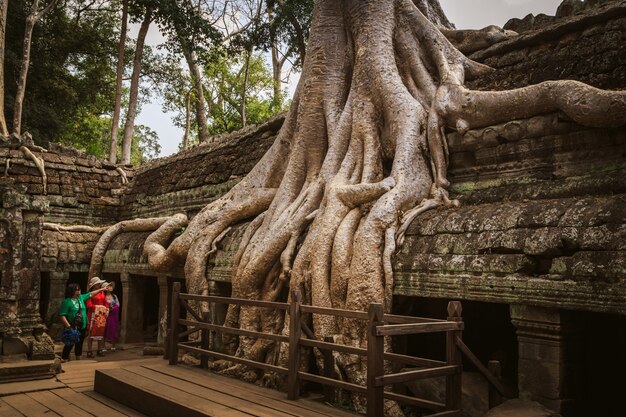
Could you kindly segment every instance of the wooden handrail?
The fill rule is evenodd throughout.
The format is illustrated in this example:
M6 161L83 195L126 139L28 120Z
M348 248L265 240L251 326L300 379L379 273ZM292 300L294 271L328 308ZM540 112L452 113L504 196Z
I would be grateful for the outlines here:
M326 349L346 353L350 354L363 356L367 356L367 349L359 348L351 346L320 341L316 340L306 339L301 339L299 343L304 346L314 347L321 349Z
M267 301L243 299L237 298L213 296L208 296L188 294L184 294L180 293L180 299L188 300L192 300L225 304L231 304L252 306L275 309L288 310L289 308L289 303L273 302Z
M384 398L387 399L405 403L411 405L418 407L423 408L434 411L441 411L446 409L446 405L442 403L404 395L388 391L385 391Z
M503 396L509 398L513 398L517 395L512 390L503 385L501 381L492 374L473 353L461 339L457 337L455 340L456 345L460 350L470 361L479 371L496 390Z
M203 349L190 346L183 344L178 344L178 348L202 354L210 353L210 355L216 357L216 358L234 362L249 366L253 368L261 369L282 374L288 374L288 369L274 365L268 364L230 355L212 351L207 351Z
M195 312L187 302L186 300L181 298L180 301L180 305L196 319L196 321L201 322L203 321L199 315Z
M337 388L344 389L355 392L363 394L367 393L366 387L359 385L325 377L308 373L300 371L298 373L300 379L318 383L323 384L329 385Z
M446 321L441 319L428 318L413 316L409 316L389 314L384 314L383 319L385 323L394 324L422 323L428 323Z
M398 363L402 363L408 365L412 365L420 367L437 367L446 365L446 362L424 358L410 356L387 352L385 352L384 359L387 360L394 361Z
M461 367L457 365L445 366L434 368L423 369L407 371L393 374L387 374L375 379L375 384L378 386L382 386L407 382L414 380L431 378L451 375L456 374L461 372Z
M179 319L178 323L183 325L194 326L200 329L219 331L225 333L234 334L242 336L253 337L278 341L283 342L288 342L289 338L288 336L270 333L259 332L255 331L234 328L221 325L217 325L208 323L201 323L183 319Z
M179 338L182 338L188 336L201 330L200 328L192 328L180 333L179 334Z
M424 323L397 324L391 325L377 326L376 335L379 336L387 336L404 335L425 333L444 332L452 330L463 330L463 322L443 321L442 322Z
M304 313L311 313L327 315L331 315L340 317L364 320L368 320L368 315L366 312L350 310L337 309L307 305L302 305L300 310Z
M460 315L461 309L459 302L449 303L447 320L384 314L382 304L370 304L368 312L337 309L302 304L302 297L298 289L291 292L290 303L187 294L180 294L180 283L176 282L173 289L169 330L170 338L168 342L170 364L177 363L179 349L199 353L202 367L207 368L209 356L288 376L287 393L289 399L294 400L299 398L300 381L310 381L330 387L325 396L332 401L334 389L343 389L366 395L368 416L378 416L383 414L385 398L439 412L442 417L459 415L461 393L460 376L462 371L461 354L473 355L462 341L461 336L464 326ZM188 300L285 310L288 315L289 327L289 336L235 328L211 323L209 315L205 312L202 317L189 306ZM287 368L238 357L210 350L208 340L210 331L288 343L289 355ZM320 314L367 321L367 349L335 343L332 337L324 337L324 341L318 339L302 318L302 314ZM385 338L390 336L429 333L446 332L446 361L414 357L384 351ZM385 391L384 386L405 383L413 380L446 376L446 404ZM363 386L335 379L333 352L338 352L367 357L367 385ZM303 346L319 349L324 353L324 376L300 371L300 351ZM424 368L385 374L384 360ZM182 343L179 338L201 331L200 341ZM183 307L196 321L179 318ZM189 326L182 333L178 326ZM472 362L478 359L470 356Z

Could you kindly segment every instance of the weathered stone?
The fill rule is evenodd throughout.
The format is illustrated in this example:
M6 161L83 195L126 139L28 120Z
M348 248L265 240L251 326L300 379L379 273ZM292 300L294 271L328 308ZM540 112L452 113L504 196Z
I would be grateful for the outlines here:
M485 417L561 417L561 415L550 410L538 403L533 401L517 399L513 399L507 401L501 405L489 410L485 415Z

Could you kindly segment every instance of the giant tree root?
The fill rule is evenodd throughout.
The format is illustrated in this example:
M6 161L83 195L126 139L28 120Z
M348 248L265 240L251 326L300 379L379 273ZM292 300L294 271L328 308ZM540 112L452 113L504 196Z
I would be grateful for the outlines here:
M99 227L83 225L65 225L54 223L44 222L42 226L44 230L50 230L60 232L78 232L97 233L101 233L105 231L112 226L105 226Z
M186 219L185 215L178 214L171 217L125 220L109 227L106 230L101 236L93 250L90 264L88 277L101 276L102 272L102 265L104 256L111 241L120 234L126 232L139 232L154 231L162 227L167 228L172 222L177 222L182 218ZM148 250L146 247L147 243L144 243L144 251Z
M28 147L24 146L20 146L19 149L26 157L32 160L35 165L38 169L42 178L43 194L46 195L47 193L47 176L45 171L45 167L43 158L40 158L33 153ZM44 149L39 147L37 148ZM8 167L7 170L8 173Z
M146 241L152 248L148 257L153 268L167 268L184 261L188 291L206 292L206 263L215 239L231 225L251 220L235 258L232 281L232 297L271 300L286 298L287 288L301 290L304 304L364 311L371 302L383 303L385 311L390 311L393 280L391 257L402 240L409 223L424 210L459 204L448 198L447 164L448 156L445 128L460 131L561 109L579 123L594 126L626 124L626 91L606 92L573 81L553 81L516 90L497 92L472 91L463 86L466 78L478 77L491 69L465 58L422 12L441 25L448 21L438 13L436 0L316 0L306 63L289 113L275 143L250 173L223 197L205 207L171 243L172 231L163 226ZM251 307L231 308L227 312L225 325L252 330L287 334L289 318L276 311ZM365 326L360 321L313 314L310 320L316 338L332 336L337 342L362 347L366 346ZM286 347L248 337L236 337L226 340L225 349L242 357L272 363L286 363ZM341 377L356 384L365 381L366 363L352 356L338 353L334 358ZM251 378L247 367L231 367L228 372ZM402 415L395 403L387 403L388 415ZM355 396L355 406L363 405L362 398Z

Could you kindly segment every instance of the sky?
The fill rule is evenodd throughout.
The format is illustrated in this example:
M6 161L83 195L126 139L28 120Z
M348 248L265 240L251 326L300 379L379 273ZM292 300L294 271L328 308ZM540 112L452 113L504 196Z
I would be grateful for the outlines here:
M502 26L512 17L522 18L530 13L535 14L544 13L550 15L554 15L561 0L440 0L441 5L449 19L459 29L481 28L493 24ZM152 103L146 104L142 107L141 112L137 118L137 123L147 125L158 134L161 147L161 156L167 156L177 152L183 134L182 130L174 126L172 122L172 115L163 112L160 104L156 98ZM154 46L164 41L157 28L153 24L148 35L147 43ZM291 77L289 88L290 94L294 90L298 79L297 75ZM131 30L130 36L136 36L136 28Z

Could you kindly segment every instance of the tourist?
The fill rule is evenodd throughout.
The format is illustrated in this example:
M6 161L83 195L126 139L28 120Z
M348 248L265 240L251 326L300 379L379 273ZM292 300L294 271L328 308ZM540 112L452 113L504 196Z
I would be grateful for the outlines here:
M106 324L105 333L105 342L108 341L111 345L109 351L116 352L116 343L119 336L119 326L120 304L118 297L113 292L116 283L112 282L107 287L105 292L109 308L109 313Z
M109 309L105 293L103 292L110 283L98 277L93 277L89 282L89 290L96 289L96 288L101 290L98 294L92 297L86 302L88 317L88 341L87 339L88 348L87 357L94 358L93 349L93 340L97 340L97 356L104 356L104 335Z
M64 345L61 358L61 362L65 362L69 360L69 354L74 347L76 361L81 359L83 345L87 323L87 318L85 301L102 292L104 288L101 288L85 294L80 294L80 286L76 283L71 283L67 286L66 293L66 298L62 301L59 313L60 319L65 328L62 338Z

